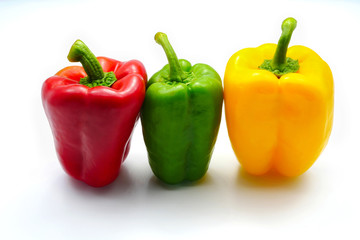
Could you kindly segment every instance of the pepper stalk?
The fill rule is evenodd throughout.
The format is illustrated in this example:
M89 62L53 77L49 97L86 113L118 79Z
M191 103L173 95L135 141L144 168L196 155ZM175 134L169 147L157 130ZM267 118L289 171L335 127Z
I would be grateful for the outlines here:
M168 60L170 69L169 77L171 81L182 82L182 80L186 78L186 74L184 72L181 68L180 64L175 52L170 43L168 39L166 34L161 32L157 32L155 36L155 41L160 45L161 45L164 50Z
M70 62L80 62L88 76L80 79L79 83L91 88L97 86L105 86L110 87L117 80L114 72L106 72L105 74L99 62L96 57L85 44L85 43L78 39L72 46L67 57Z
M269 60L265 60L259 67L261 69L267 70L275 74L279 79L283 75L290 73L298 72L299 66L298 60L296 60L286 57L288 47L292 34L296 27L297 21L293 18L289 17L283 21L282 26L282 33L279 40L273 59Z

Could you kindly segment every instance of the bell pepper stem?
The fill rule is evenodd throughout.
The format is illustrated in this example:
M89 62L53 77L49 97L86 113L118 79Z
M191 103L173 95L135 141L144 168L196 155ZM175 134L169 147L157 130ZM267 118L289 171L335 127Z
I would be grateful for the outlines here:
M286 55L288 47L292 34L296 27L297 23L295 19L290 17L290 18L285 19L282 24L282 33L278 42L278 43L274 57L270 66L274 69L281 69L284 64L286 64Z
M181 68L180 64L175 52L170 43L168 39L166 34L161 32L157 32L155 36L155 41L159 44L161 45L165 52L169 63L170 70L169 77L171 81L175 81L180 82L185 78L186 78L185 74Z
M85 43L80 40L77 40L72 46L67 57L70 62L80 62L88 76L88 81L91 82L95 80L103 79L104 77L104 73L101 66L99 62L95 56L85 44Z
M279 78L284 75L290 73L294 73L298 71L300 67L298 60L295 60L289 57L286 57L288 46L293 32L296 27L297 23L295 19L290 17L284 20L282 24L282 33L277 46L273 59L265 59L263 63L258 68L269 71L276 75Z

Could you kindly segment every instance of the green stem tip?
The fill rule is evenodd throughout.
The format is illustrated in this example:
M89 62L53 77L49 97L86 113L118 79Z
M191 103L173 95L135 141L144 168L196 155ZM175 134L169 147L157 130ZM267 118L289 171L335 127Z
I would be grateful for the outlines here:
M175 52L170 43L168 39L166 34L161 32L157 32L155 36L155 40L158 44L162 46L168 59L170 70L169 76L170 80L180 82L185 78L186 78L185 74L181 68L180 64Z
M70 62L80 62L88 76L84 78L80 79L79 83L85 85L89 87L102 86L107 86L109 87L117 80L115 74L111 72L104 73L102 68L99 62L96 57L85 44L85 43L80 40L76 40L72 46L67 57Z
M291 59L286 57L288 47L292 34L295 29L297 25L297 21L293 18L289 17L283 21L281 28L282 29L282 33L279 40L274 56L272 60L265 60L261 66L259 66L260 69L264 69L272 72L279 77L285 74L295 72L299 70L299 65L298 60Z

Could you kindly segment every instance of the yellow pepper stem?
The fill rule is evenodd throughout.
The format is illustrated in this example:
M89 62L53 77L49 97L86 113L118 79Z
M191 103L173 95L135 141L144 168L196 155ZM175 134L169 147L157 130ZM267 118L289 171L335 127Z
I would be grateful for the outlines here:
M296 27L297 23L295 19L290 17L284 20L282 24L282 33L278 42L275 54L272 60L265 60L259 68L273 72L278 78L285 74L294 72L298 71L299 67L298 60L294 60L286 57L288 47L292 34Z
M286 64L286 56L287 50L292 34L296 27L297 23L297 21L293 18L288 18L283 21L282 26L282 33L280 39L279 39L275 54L272 62L271 65L273 69L281 69L284 64Z

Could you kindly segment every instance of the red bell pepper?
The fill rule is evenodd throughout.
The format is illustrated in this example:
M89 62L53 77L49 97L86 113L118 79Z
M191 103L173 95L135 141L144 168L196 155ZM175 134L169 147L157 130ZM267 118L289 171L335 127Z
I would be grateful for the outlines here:
M121 164L125 159L129 151L132 131L138 119L140 110L144 99L147 77L145 69L142 63L136 60L122 62L104 57L95 57L82 41L77 40L72 47L68 56L69 61L74 62L80 61L83 66L73 66L62 69L56 75L49 78L44 82L42 89L42 100L44 109L52 130L58 157L64 169L69 175L94 187L102 187L114 181L118 175Z

